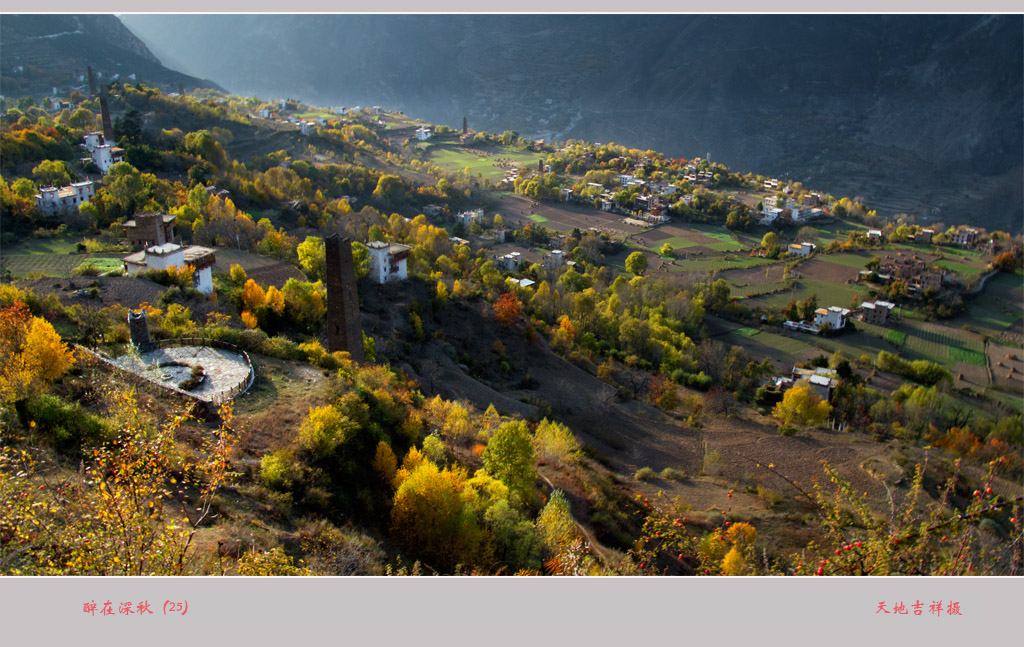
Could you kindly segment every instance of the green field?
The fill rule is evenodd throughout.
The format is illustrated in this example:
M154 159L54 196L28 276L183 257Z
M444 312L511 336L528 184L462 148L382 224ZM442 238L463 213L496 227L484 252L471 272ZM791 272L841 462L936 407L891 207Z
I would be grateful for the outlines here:
M706 232L702 231L703 234L718 241L723 242L735 242L734 237L730 234L725 232L719 231L708 231Z
M846 252L817 256L820 260L850 268L864 269L867 262L877 254L865 251L858 251L856 252Z
M786 306L790 300L803 301L815 294L819 307L835 306L848 307L854 297L861 298L866 298L866 293L854 286L814 280L801 279L794 282L794 287L790 290L755 299L755 303L771 308L778 308Z
M684 249L698 246L698 243L683 237L671 237L673 238L664 239L659 241L655 244L647 247L637 246L651 251L660 252L661 247L667 243L675 250L680 249Z
M544 217L537 214L531 214L526 217L532 221L539 224L543 224L549 222L549 219Z
M886 330L884 337L885 340L897 346L902 346L906 344L907 335L905 332L894 330Z
M425 159L445 171L455 172L469 167L473 174L481 174L484 179L495 180L503 178L508 171L497 165L497 159L510 159L521 168L536 167L539 160L546 158L546 153L527 151L516 151L499 147L495 148L489 148L487 152L494 154L482 156L475 152L468 152L455 144L432 144L427 150Z
M99 269L100 273L118 272L124 268L124 263L121 259L115 258L92 258L83 261L76 267L76 271L81 269L85 266L90 265Z
M765 345L786 353L795 354L806 350L812 347L812 345L803 341L775 333L767 332L762 331L757 337L757 341Z
M940 260L935 263L940 267L956 274L969 281L974 281L984 272L984 268L954 262L947 260Z
M948 354L951 359L958 362L963 362L982 367L986 366L986 359L984 353L972 350L950 346L948 349Z
M734 334L740 335L746 337L753 337L761 333L760 330L747 327L742 327L732 331L730 331Z
M705 245L703 246L710 249L721 252L738 251L743 248L739 242L733 240L724 241Z
M790 288L791 281L778 281L775 282L741 286L730 285L731 294L738 297L749 298L781 291Z
M743 256L738 257L727 258L719 257L711 257L707 259L691 260L677 260L673 267L673 271L714 270L740 269L776 263L773 259Z

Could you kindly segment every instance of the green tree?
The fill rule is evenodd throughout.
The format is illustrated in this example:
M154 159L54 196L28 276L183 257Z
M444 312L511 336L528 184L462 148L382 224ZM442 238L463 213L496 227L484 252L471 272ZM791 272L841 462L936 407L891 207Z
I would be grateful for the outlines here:
M647 258L641 251L636 251L627 256L625 263L625 268L633 274L638 276L643 274L647 268L648 262Z
M561 490L554 490L546 504L538 516L536 524L537 530L549 550L553 553L572 542L577 537L577 528L571 513L569 503L564 494Z
M660 254L663 256L670 256L673 251L671 244L665 242L660 249Z
M72 177L65 162L58 160L44 160L32 170L32 176L36 183L40 186L48 187L52 186L61 187L69 185L72 181Z
M298 255L300 265L309 277L316 280L326 280L326 259L325 244L323 239L315 236L308 236L304 241L297 246L296 251Z
M517 494L523 502L530 502L536 475L536 453L530 433L526 423L522 421L507 421L497 428L482 455L483 464L487 472L504 483L512 493Z

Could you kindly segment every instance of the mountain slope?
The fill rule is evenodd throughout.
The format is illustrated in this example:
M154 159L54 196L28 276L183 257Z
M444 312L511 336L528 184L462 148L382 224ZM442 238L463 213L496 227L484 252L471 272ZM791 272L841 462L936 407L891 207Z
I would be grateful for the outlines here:
M3 61L0 77L0 91L7 96L49 94L53 86L63 95L75 87L88 92L88 80L79 81L79 76L87 74L87 65L101 75L96 83L107 84L117 73L124 79L134 73L138 82L176 90L179 83L189 89L199 87L221 89L216 84L171 70L163 66L144 44L115 17L108 15L67 15L40 14L36 15L0 15L0 45Z

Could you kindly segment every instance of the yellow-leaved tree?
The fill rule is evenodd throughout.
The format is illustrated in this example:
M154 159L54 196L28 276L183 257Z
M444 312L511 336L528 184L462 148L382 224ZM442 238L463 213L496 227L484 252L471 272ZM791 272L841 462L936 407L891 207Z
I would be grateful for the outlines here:
M38 317L33 317L26 306L19 301L0 311L0 400L7 405L39 394L50 383L64 374L74 365L74 355L47 320Z
M773 410L773 416L784 424L795 426L817 426L823 424L831 412L831 407L813 388L805 383L798 383L786 391L781 402L777 404Z

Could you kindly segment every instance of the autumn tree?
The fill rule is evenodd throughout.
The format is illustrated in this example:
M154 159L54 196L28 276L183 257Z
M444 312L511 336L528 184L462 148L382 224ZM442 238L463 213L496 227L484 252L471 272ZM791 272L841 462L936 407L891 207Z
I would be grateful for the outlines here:
M576 525L571 513L569 503L564 494L561 490L554 490L546 504L538 516L536 524L537 530L550 552L556 553L563 547L571 543L577 536Z
M244 285L247 280L247 276L246 272L242 266L238 264L232 264L229 271L229 275L232 282L238 285Z
M494 305L497 320L504 325L508 326L517 320L520 314L521 304L517 295L512 292L505 292Z
M647 258L643 252L636 251L627 256L625 263L625 268L633 274L639 276L643 274L647 268L648 264Z
M42 392L49 383L65 374L74 364L74 354L64 343L49 322L39 317L33 317L23 303L18 302L0 310L0 402L14 403Z
M497 428L482 455L483 464L487 472L507 485L510 491L520 497L523 502L531 501L534 482L536 478L536 452L527 424L522 421L507 421Z
M556 465L560 465L578 460L581 447L569 428L562 423L550 421L545 418L539 423L534 436L534 444L539 458Z
M484 532L478 526L475 513L465 500L463 493L467 475L463 468L440 469L430 461L423 460L400 484L395 494L391 515L391 534L406 550L440 570L449 572L458 564L476 564L488 561L489 549Z
M773 410L773 416L785 425L800 426L817 426L823 424L831 412L831 407L828 402L819 396L813 388L805 383L798 383L784 393L782 401L777 404Z
M300 265L309 277L316 280L326 280L326 257L325 244L323 239L318 237L310 236L297 246L296 251L298 255Z

